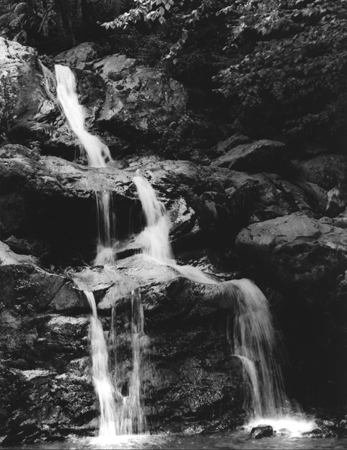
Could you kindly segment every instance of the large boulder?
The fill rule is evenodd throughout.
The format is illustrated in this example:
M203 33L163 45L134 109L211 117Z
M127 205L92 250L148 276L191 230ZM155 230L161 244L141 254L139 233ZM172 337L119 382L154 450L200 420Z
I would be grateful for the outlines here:
M342 186L346 187L347 173L347 158L345 155L337 154L324 154L308 160L295 162L295 166L299 176L306 181L317 184L328 191L332 188Z
M10 41L0 37L0 64L1 68L0 77L0 96L2 100L0 107L0 129L3 133L7 133L13 141L18 142L39 140L43 141L49 137L49 126L43 120L49 116L57 109L53 102L49 99L46 93L44 79L35 50L33 48L23 46L16 42Z
M247 258L251 258L256 266L270 279L276 279L277 284L281 282L304 295L310 295L310 299L316 292L327 291L332 286L338 275L343 273L347 268L347 234L345 229L335 227L300 213L295 213L286 216L250 225L239 233L236 240L238 251Z
M86 62L94 61L98 56L99 51L100 53L100 47L92 42L85 42L75 47L60 53L53 58L56 63L63 63L80 69L84 68Z
M288 148L281 142L266 140L261 140L252 143L240 144L229 150L223 155L212 162L211 165L217 167L226 167L230 169L241 171L254 173L265 172L281 173L290 168L289 162L286 162L285 158L288 154Z
M125 58L121 55L115 55L94 63L94 69L98 70L107 84L106 99L97 118L98 123L110 130L114 130L114 134L126 135L129 140L136 138L157 140L166 130L172 122L177 122L186 111L187 101L187 94L185 88L178 82L167 77L164 73L157 69L134 65L134 60Z

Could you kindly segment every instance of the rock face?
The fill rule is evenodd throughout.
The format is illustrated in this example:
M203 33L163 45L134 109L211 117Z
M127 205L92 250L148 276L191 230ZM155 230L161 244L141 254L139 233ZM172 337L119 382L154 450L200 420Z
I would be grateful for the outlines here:
M347 267L347 235L344 229L334 227L299 213L251 225L238 234L236 244L242 253L256 259L281 282L294 286L298 291L303 290L306 295L312 295L334 280L339 274L343 274Z
M49 134L48 125L41 121L51 114L55 110L55 106L45 93L43 76L38 66L38 61L36 53L32 48L23 46L17 43L0 38L0 62L1 66L0 85L0 92L2 100L0 112L0 128L3 132L8 133L14 141L23 142L30 140L46 140Z
M0 366L0 373L5 387L15 385L26 394L17 399L4 395L0 407L0 433L5 436L4 443L32 442L36 439L61 440L67 433L89 434L95 430L96 422L90 423L98 414L89 369L88 329L89 325L88 307L81 289L89 289L94 292L112 356L112 342L111 312L114 307L117 320L117 370L125 375L129 370L129 316L131 308L131 293L138 288L130 274L137 274L136 281L143 280L141 287L146 323L147 343L143 354L141 376L144 392L146 416L152 431L176 431L200 427L212 430L218 428L232 427L243 422L243 380L239 359L230 357L227 341L226 310L221 308L218 295L210 287L187 281L174 270L145 260L141 255L120 262L117 271L99 268L79 270L70 274L74 281L48 273L32 265L10 264L0 267L0 286L5 295L0 316L1 325L0 358L13 363ZM120 391L125 392L129 379L123 375ZM209 414L218 412L218 419L211 422ZM217 334L211 338L211 328Z
M222 167L226 167L230 169L255 173L264 171L277 173L283 169L285 165L285 157L288 151L283 143L274 141L262 140L254 143L238 145L230 150L224 155L212 162L212 166Z
M106 99L99 113L98 122L109 130L114 129L120 135L131 137L138 137L142 139L155 141L172 122L177 122L186 109L187 97L185 89L178 82L167 77L160 71L146 67L134 66L135 60L124 58L124 55L115 55L94 63L94 68L99 71L107 84Z

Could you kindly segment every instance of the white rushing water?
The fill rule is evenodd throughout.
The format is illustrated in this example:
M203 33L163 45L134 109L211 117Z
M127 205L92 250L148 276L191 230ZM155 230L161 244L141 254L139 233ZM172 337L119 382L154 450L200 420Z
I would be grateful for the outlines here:
M170 243L168 238L170 226L166 213L164 205L158 200L155 192L150 183L138 173L133 178L133 182L135 183L145 216L147 225L138 238L138 243L146 254L163 263L174 263L173 255Z
M75 76L69 67L61 65L55 65L55 71L57 83L57 96L65 115L72 130L76 135L83 146L87 154L89 165L93 167L105 167L108 160L111 160L110 152L107 146L96 136L89 133L85 126L85 115L83 106L79 104L77 93Z
M141 400L141 366L143 349L147 346L148 339L144 332L144 317L140 294L137 290L132 292L131 301L131 321L128 339L131 343L132 367L130 372L127 395L123 395L117 387L125 384L123 379L117 379L117 344L116 311L115 306L112 311L110 337L110 343L115 354L115 367L112 375L109 369L109 358L107 344L101 323L98 318L95 300L93 293L89 291L84 292L92 311L90 322L90 339L92 366L92 378L100 409L99 442L104 445L112 444L116 436L146 433L146 421Z
M140 294L137 290L132 292L131 299L131 313L130 336L132 359L132 366L128 384L128 394L123 396L117 389L117 396L122 400L116 404L116 431L117 435L128 435L146 433L146 422L141 400L141 377L142 357L143 349L147 346L148 339L144 332L144 317ZM115 342L117 340L116 319L116 311L113 307L111 334ZM115 386L119 385L120 387L124 384L124 380L118 379L117 366L117 355L115 355L115 369L113 377L113 381ZM114 349L118 348L115 345Z
M57 96L67 120L72 130L79 140L87 155L89 166L97 168L106 167L108 161L112 160L108 147L96 136L90 133L85 126L85 115L83 107L79 102L77 93L75 76L69 67L61 65L55 65L55 71L57 86ZM96 197L98 221L98 235L97 254L95 260L95 265L114 264L114 254L112 246L114 223L112 216L111 193L107 190L103 190L95 193Z
M173 257L169 237L170 226L165 209L162 203L157 200L155 192L149 182L137 173L133 179L138 191L147 224L146 229L140 234L139 239L143 253L154 259L159 263L170 266L187 278L198 283L216 285L216 293L222 300L223 306L233 312L232 330L227 332L233 355L241 360L249 388L250 400L248 407L252 421L267 420L290 423L291 428L295 427L295 422L301 429L306 422L308 429L312 429L312 421L305 421L302 417L299 421L288 415L289 412L294 412L285 394L281 370L277 360L278 355L276 334L267 300L261 291L252 281L245 279L222 282L217 281L195 267L177 265Z
M115 394L109 371L108 362L108 355L107 346L103 331L102 324L98 318L95 300L93 293L88 291L84 291L85 295L92 310L92 314L90 320L90 336L92 363L92 377L96 393L99 401L100 413L99 436L108 438L116 436L116 411Z

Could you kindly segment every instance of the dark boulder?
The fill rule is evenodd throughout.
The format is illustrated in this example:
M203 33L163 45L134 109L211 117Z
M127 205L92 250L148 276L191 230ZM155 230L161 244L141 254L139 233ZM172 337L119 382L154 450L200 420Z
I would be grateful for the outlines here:
M295 213L290 215L251 225L238 234L236 241L237 249L247 258L252 258L253 262L266 277L277 280L306 295L312 295L322 289L326 291L334 284L336 277L347 269L347 234L344 229L334 227L300 213Z
M270 437L274 435L274 431L272 427L268 425L259 425L256 427L252 428L250 436L255 439L261 439L265 437Z
M288 150L284 143L275 141L265 140L261 140L252 143L239 145L231 149L224 155L218 158L211 163L212 166L217 167L225 167L234 170L253 173L266 172L281 173L290 171L291 166L289 162L285 159L288 154Z

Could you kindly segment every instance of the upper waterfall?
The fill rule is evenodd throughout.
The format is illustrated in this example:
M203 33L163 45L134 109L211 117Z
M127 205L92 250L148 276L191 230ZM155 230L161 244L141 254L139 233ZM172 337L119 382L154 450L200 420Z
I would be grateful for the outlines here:
M69 67L60 65L55 65L55 71L57 82L57 96L72 130L76 134L87 153L89 165L95 167L105 167L107 161L111 160L110 152L107 146L96 136L89 133L85 127L85 113L82 105L79 104L76 88L76 82L74 74Z

